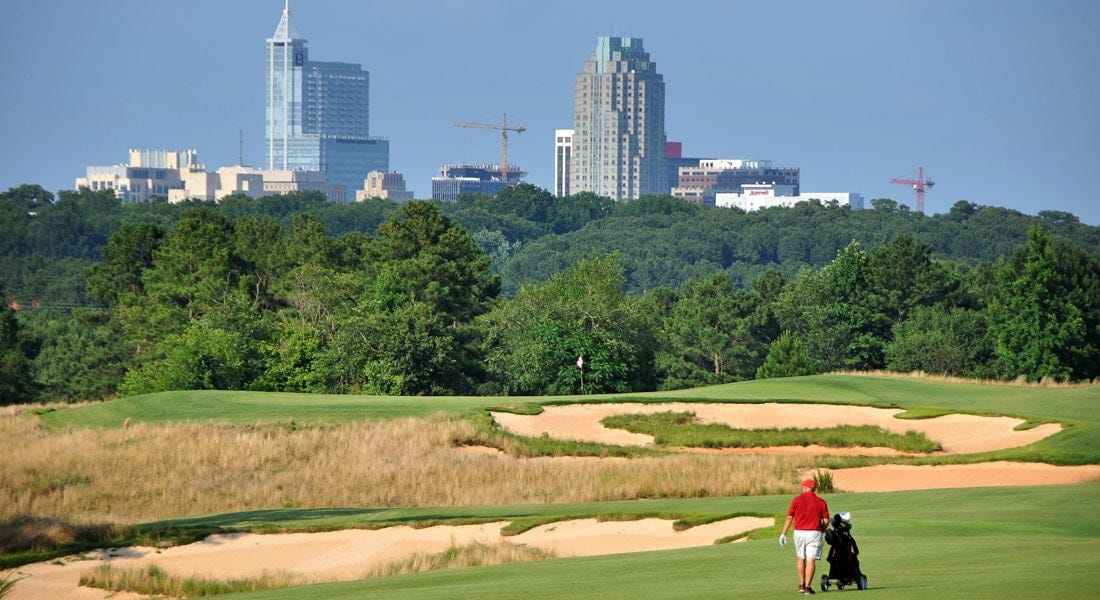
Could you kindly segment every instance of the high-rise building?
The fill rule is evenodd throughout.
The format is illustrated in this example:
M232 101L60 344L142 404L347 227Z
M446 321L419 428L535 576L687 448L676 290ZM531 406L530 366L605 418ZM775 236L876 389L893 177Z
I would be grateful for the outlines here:
M555 197L571 196L570 178L572 171L572 144L574 129L556 129L555 135L554 192Z
M369 136L369 74L359 64L311 61L308 55L307 40L300 37L291 25L288 0L273 37L268 38L266 133L268 170L323 171L329 184L345 185L349 189L359 188L370 171L389 172L389 141Z
M575 85L571 188L572 193L587 191L616 200L632 199L647 194L661 194L670 192L666 170L665 91L663 76L659 74L639 38L599 37L596 49L577 76Z

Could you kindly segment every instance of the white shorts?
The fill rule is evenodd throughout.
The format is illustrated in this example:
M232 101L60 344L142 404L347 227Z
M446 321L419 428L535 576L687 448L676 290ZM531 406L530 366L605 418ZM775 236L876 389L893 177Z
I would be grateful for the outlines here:
M822 555L823 535L821 531L815 530L794 530L793 534L794 545L797 557L805 559L820 560Z

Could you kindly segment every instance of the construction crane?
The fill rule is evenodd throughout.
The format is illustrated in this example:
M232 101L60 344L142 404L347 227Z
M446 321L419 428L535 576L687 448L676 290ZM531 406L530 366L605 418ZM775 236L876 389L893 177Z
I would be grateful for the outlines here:
M926 180L922 166L918 166L918 174L915 180L909 179L895 178L891 180L891 184L899 184L910 185L916 194L917 199L916 210L920 213L924 213L924 196L926 191L931 189L934 185L934 181L929 178Z
M506 112L502 117L502 123L499 125L480 123L462 122L456 122L452 125L465 128L479 128L501 130L501 175L504 182L508 181L508 168L507 164L508 146L508 138L507 131L513 131L519 134L527 130L524 126L513 127L509 127Z

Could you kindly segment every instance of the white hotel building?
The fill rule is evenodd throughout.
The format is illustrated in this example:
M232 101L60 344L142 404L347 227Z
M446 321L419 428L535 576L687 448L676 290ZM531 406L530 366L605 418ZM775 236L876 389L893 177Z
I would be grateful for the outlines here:
M763 208L778 207L793 207L796 203L817 200L824 205L834 204L856 210L864 209L864 200L860 194L848 192L804 192L798 195L793 195L793 186L779 184L744 184L742 193L715 193L715 205L719 207L738 208L747 212L752 212Z

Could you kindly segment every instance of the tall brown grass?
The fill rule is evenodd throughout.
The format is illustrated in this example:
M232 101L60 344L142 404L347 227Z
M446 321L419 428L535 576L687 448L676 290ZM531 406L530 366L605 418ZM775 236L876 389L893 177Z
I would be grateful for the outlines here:
M312 427L290 427L273 424L245 426L206 424L137 425L115 430L82 429L52 432L25 410L0 413L0 435L5 441L5 454L0 463L0 526L25 521L58 522L58 535L77 535L72 525L133 523L192 515L275 507L391 507L600 501L643 498L788 493L793 474L802 466L798 457L760 456L720 456L693 454L623 459L542 458L530 459L462 451L452 441L477 439L482 435L471 423L449 415Z
M385 577L427 571L549 559L556 555L551 551L505 542L491 544L479 543L455 545L441 552L417 552L398 560L377 565L366 570L357 577L347 576L313 576L281 571L250 578L225 579L176 576L154 564L138 567L119 567L109 564L103 564L83 572L80 576L79 585L118 592L134 592L139 594L183 598L200 597L348 580Z
M939 374L932 374L921 371L903 372L880 370L871 370L869 371L836 371L828 374L833 375L867 376L876 377L887 377L897 379L915 379L938 382L1023 387L1060 388L1067 388L1100 385L1100 378L1076 382L1065 380L1057 380L1045 376L1038 381L1029 381L1026 375L1021 375L1012 380L982 379L975 379Z
M442 552L419 552L400 560L382 564L367 570L360 578L371 578L384 577L436 570L529 561L541 560L554 557L554 553L546 550L505 542L492 544L476 543L459 546L453 546Z
M115 592L134 592L142 595L175 598L205 597L238 592L247 592L320 583L319 579L287 572L267 573L260 577L227 580L197 577L179 577L169 573L155 564L137 568L115 567L109 564L103 564L80 575L79 586L93 587Z

